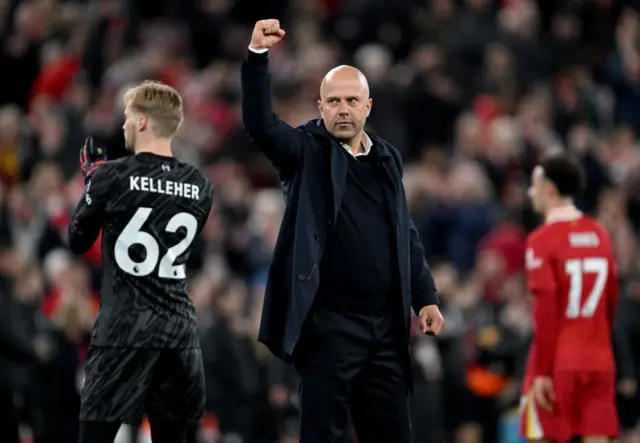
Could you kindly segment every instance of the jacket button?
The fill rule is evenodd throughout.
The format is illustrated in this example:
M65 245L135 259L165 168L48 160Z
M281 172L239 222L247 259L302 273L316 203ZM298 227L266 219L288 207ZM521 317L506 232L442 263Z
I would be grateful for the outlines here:
M297 277L298 280L300 281L305 280L305 276L302 274L298 274Z

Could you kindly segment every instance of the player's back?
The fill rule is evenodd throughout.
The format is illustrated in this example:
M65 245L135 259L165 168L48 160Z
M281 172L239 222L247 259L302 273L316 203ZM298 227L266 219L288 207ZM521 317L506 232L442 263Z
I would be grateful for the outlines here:
M572 220L560 220L544 224L531 234L528 244L527 257L529 263L541 260L548 261L555 278L556 307L558 331L555 361L555 369L570 370L612 370L613 364L611 331L617 298L617 274L612 252L610 237L604 228L595 220L583 215ZM544 284L546 282L530 282L530 286ZM535 328L544 328L546 324L537 324Z
M212 203L212 187L210 181L194 167L170 157L159 156L149 153L142 153L106 164L111 180L103 225L102 249L104 273L100 308L91 343L97 346L146 347L159 348L187 348L197 346L195 310L188 297L185 265L194 239L205 223Z

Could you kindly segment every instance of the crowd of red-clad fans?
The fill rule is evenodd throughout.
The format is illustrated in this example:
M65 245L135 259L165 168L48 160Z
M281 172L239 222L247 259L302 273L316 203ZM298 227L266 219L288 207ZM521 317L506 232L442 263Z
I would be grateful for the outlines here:
M227 442L274 443L296 441L296 381L290 369L276 361L255 340L266 274L284 206L276 174L243 133L239 104L239 69L255 20L278 17L287 31L286 43L270 52L274 99L279 117L295 125L317 116L316 101L320 80L330 68L342 63L356 64L368 78L374 103L369 126L396 146L405 158L405 187L442 299L447 329L439 340L416 334L412 345L416 387L412 411L416 442L511 442L507 424L519 399L520 382L531 331L530 303L523 282L524 236L538 224L525 195L531 170L542 154L567 150L577 155L587 172L587 189L576 203L602 222L611 233L621 276L620 312L615 325L623 344L617 349L620 417L627 441L640 441L636 429L640 407L635 381L640 373L640 153L637 135L640 128L640 27L636 2L619 0L370 0L359 2L343 0L5 0L0 2L0 353L0 437L10 443L19 425L21 437L44 443L73 443L77 437L77 415L86 340L99 303L100 242L82 258L72 256L65 246L69 214L83 192L77 155L86 135L94 135L113 153L123 149L122 95L128 86L150 77L178 87L185 100L185 121L173 145L176 156L208 171L216 187L214 211L190 258L190 294L198 309L207 375L207 430L201 437L223 436Z

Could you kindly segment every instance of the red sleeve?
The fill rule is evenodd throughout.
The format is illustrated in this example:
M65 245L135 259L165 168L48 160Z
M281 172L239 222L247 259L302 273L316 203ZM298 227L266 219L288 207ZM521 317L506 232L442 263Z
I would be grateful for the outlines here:
M528 290L535 297L534 306L535 343L534 349L535 376L551 376L553 370L559 324L558 293L557 295L558 286L553 268L554 264L553 258L538 241L538 247L530 241L526 253L526 262L528 282Z
M607 287L607 315L609 322L610 326L613 327L615 321L615 317L617 312L618 296L619 289L618 284L618 278L617 267L614 259L610 259L609 263L610 271L608 276Z

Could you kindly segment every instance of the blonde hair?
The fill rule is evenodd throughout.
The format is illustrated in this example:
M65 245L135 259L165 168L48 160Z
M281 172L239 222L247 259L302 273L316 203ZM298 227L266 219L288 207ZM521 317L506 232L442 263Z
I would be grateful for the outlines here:
M124 95L125 106L129 107L132 111L149 117L153 134L158 137L167 138L173 136L177 131L183 119L183 103L182 98L177 90L167 85L157 81L147 80L142 83L128 90Z

